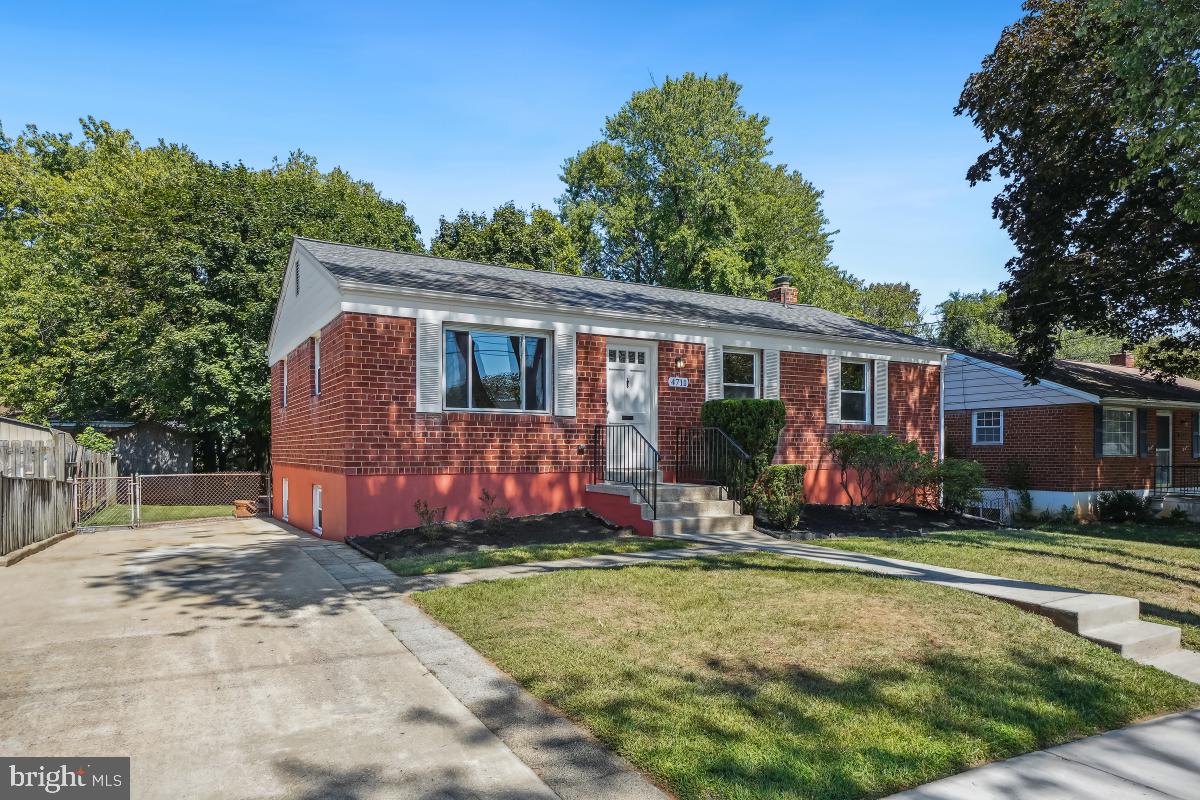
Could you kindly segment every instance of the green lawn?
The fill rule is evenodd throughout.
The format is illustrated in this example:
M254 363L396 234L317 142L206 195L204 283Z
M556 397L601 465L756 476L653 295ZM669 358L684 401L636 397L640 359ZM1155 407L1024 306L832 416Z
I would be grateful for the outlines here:
M637 536L562 543L532 545L455 554L421 556L384 560L385 566L402 576L455 572L468 569L574 558L596 555L687 548L684 542Z
M660 565L560 573L418 593L414 600L539 697L561 709L682 798L856 798L881 796L977 765L1120 726L1142 718L1200 704L1200 687L1127 660L1056 628L1044 618L969 593L792 559L759 554L684 560Z
M232 503L218 505L193 505L189 506L167 505L141 505L141 523L147 523L218 517L232 517L233 511ZM87 526L122 525L130 525L130 506L125 504L116 504L105 508L98 513L81 520L79 524Z
M1089 524L1035 531L989 530L947 532L909 538L884 539L851 537L808 542L817 545L993 574L1009 578L1041 582L1090 591L1131 596L1141 600L1143 619L1182 627L1184 647L1200 650L1200 527L1186 526Z

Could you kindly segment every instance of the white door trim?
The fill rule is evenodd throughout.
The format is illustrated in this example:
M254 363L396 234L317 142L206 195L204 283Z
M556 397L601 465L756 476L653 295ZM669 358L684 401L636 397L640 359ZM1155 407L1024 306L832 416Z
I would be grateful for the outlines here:
M289 519L289 479L284 477L281 484L282 492L282 509L281 520L287 522Z
M1160 466L1158 459L1159 454L1163 451L1157 446L1158 432L1163 420L1167 420L1167 425L1168 439L1166 451L1167 455L1168 480L1174 479L1171 473L1173 466L1173 413L1169 411L1157 411L1156 416L1155 466L1156 478L1157 480L1157 471Z
M621 421L612 419L612 412L608 405L608 348L613 347L627 347L646 348L647 352L650 408L649 413L651 434L648 438L655 448L659 450L658 437L658 344L655 340L607 337L604 355L604 361L606 372L606 421L611 423Z

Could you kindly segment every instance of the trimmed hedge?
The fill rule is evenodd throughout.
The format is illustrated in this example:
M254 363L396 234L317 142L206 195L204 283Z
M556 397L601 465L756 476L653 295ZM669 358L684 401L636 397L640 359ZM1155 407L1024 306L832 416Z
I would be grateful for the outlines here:
M725 399L706 401L702 406L701 421L704 426L720 428L738 443L751 456L756 474L769 465L773 459L780 434L786 422L786 410L782 401L763 399Z

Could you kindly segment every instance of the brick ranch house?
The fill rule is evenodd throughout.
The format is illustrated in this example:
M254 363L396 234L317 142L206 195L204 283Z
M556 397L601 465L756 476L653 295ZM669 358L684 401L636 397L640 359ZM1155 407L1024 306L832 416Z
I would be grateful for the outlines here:
M795 302L795 289L781 280L768 300L755 300L370 249L297 237L290 254L269 341L272 393L273 514L301 528L335 539L416 525L415 501L446 508L446 519L478 518L485 488L516 516L586 507L647 534L655 530L629 492L592 488L595 442L608 423L632 428L656 449L664 483L659 499L683 513L711 497L670 492L680 429L696 429L704 400L725 397L779 397L788 410L775 461L809 465L806 486L810 502L845 502L823 444L837 430L886 431L918 442L924 451L940 450L940 368L947 351L919 339Z
M1093 514L1096 495L1103 490L1125 489L1165 498L1166 507L1191 504L1184 498L1200 489L1200 381L1179 378L1174 384L1159 382L1137 369L1131 353L1114 354L1107 365L1058 359L1039 384L1026 385L1013 357L992 353L956 353L949 356L945 368L945 434L948 454L981 462L992 486L1006 486L1010 462L1025 462L1031 471L1031 493L1036 510L1057 511L1066 505L1085 517Z

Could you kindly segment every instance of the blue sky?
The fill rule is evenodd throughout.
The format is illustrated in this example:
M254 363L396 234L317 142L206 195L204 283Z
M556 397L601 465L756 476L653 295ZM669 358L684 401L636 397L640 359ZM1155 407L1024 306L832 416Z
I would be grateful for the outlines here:
M427 241L440 215L492 208L505 201L554 207L562 160L597 139L603 123L633 92L683 71L726 73L744 85L742 105L771 119L773 158L801 171L825 193L824 203L835 237L834 263L867 280L908 280L920 289L929 309L953 289L995 288L1013 248L989 213L994 184L970 188L962 176L984 143L970 123L951 114L963 82L1020 12L1018 0L933 0L921 3L480 4L322 3L27 3L0 23L0 44L10 76L0 84L0 121L10 134L29 121L51 130L74 129L78 117L91 114L132 130L144 144L161 138L186 143L206 159L262 166L298 147L315 155L324 169L339 165L408 206Z

